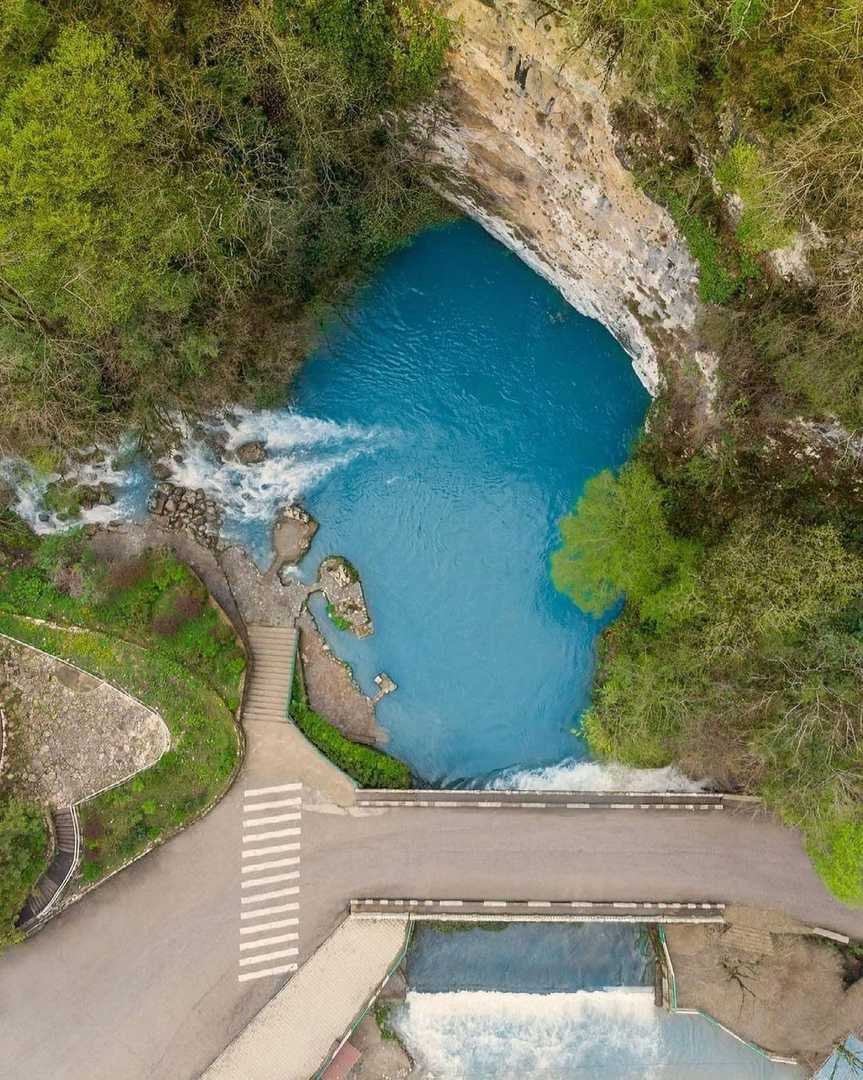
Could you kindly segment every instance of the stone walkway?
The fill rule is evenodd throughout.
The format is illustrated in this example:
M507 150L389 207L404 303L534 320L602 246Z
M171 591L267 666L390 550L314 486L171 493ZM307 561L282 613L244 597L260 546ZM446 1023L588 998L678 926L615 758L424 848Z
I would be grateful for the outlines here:
M169 733L162 719L154 712L112 686L69 665L0 635L0 695L9 728L9 768L5 778L12 790L54 807L67 806L156 763L171 743Z
M151 547L167 547L195 571L234 624L235 629L249 646L246 626L299 627L301 631L301 653L311 706L353 740L371 745L383 745L387 733L376 723L373 701L358 688L349 669L329 648L307 606L309 596L318 590L318 584L309 585L288 573L278 573L282 558L277 555L269 571L262 573L244 550L229 546L217 554L197 543L187 534L166 529L152 521L145 524L129 524L98 532L93 539L94 549L105 558L132 557Z
M404 950L408 919L368 920L348 917L282 990L261 1011L204 1074L204 1080L309 1080L337 1047Z

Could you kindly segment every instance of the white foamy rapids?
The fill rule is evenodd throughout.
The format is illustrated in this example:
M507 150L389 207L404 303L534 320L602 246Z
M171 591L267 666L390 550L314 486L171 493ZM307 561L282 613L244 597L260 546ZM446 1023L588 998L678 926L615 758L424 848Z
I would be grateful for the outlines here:
M296 412L283 409L271 410L253 410L235 407L222 420L210 425L212 431L222 430L227 438L226 449L233 450L246 442L258 440L265 442L271 452L314 446L318 447L330 443L370 443L379 439L384 432L382 428L374 427L365 428L352 423L341 424L337 422L304 415Z
M10 457L0 459L0 485L6 483L15 488L16 497L11 507L38 534L48 534L84 524L109 522L118 519L135 517L139 511L139 492L128 487L129 473L125 468L117 468L115 462L127 460L134 451L134 440L128 440L113 446L99 445L90 449L100 454L93 461L83 462L63 473L39 471L23 459ZM73 521L62 520L53 512L46 511L43 501L49 484L61 479L81 485L97 486L103 483L110 485L116 491L116 501L110 505L98 505L82 511Z
M220 461L206 440L196 439L190 432L176 450L181 461L176 461L173 455L162 460L171 469L171 481L182 486L204 490L224 507L227 531L245 521L271 521L281 505L296 501L308 493L330 473L349 464L362 454L372 453L391 437L385 429L338 423L283 410L248 411L234 409L228 418L208 424L207 429L213 441L223 446L227 460ZM266 446L267 459L259 464L247 467L229 457L240 445L257 440Z
M707 786L707 781L690 779L674 766L652 769L639 769L613 762L592 762L573 759L566 759L554 765L532 769L512 769L496 775L487 786L495 790L514 790L656 792L694 792L702 790Z
M659 1011L654 1007L653 988L620 988L608 991L544 994L488 992L408 993L404 1005L392 1016L399 1034L417 1064L415 1076L430 1080L503 1080L530 1077L534 1080L551 1080L606 1077L649 1077L663 1053Z

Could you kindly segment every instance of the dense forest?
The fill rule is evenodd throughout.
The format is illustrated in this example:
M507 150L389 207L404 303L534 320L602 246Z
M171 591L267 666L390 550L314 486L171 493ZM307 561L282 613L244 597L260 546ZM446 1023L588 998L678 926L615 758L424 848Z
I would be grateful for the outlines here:
M810 853L829 887L846 901L863 903L863 469L853 435L863 424L863 2L854 0L574 0L558 13L569 25L572 50L592 49L618 84L639 88L619 101L614 117L622 154L649 195L670 210L699 265L704 346L719 356L717 394L707 409L682 364L656 403L635 460L614 477L608 472L590 482L573 515L562 522L563 546L554 559L554 580L585 610L600 614L625 595L623 616L605 634L594 703L584 722L593 749L643 766L678 761L691 772L762 795L787 821L801 827ZM797 274L779 275L771 251L806 252Z
M449 24L422 0L173 0L5 0L0 7L0 398L3 402L2 446L26 451L113 436L131 422L145 430L163 424L169 409L232 400L263 400L283 389L291 361L299 357L317 313L351 281L440 209L407 159L400 136L400 113L434 88L449 38Z

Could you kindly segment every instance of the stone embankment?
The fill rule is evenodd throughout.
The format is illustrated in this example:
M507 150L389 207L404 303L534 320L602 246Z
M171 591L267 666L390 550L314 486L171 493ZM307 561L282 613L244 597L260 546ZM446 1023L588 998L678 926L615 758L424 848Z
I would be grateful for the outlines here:
M228 613L236 613L242 625L298 626L300 633L300 657L310 706L351 740L373 746L385 744L388 734L376 723L375 702L396 687L391 680L379 685L374 701L360 690L348 665L332 652L307 605L310 595L319 591L325 595L330 611L360 638L374 632L358 573L346 559L333 555L322 562L317 581L308 585L289 571L308 551L319 524L303 507L293 503L281 509L273 529L274 559L268 570L263 574L243 549L220 543L221 508L204 493L160 481L150 498L151 526L126 525L112 530L110 543L138 549L147 545L158 545L160 537L197 571Z
M4 780L15 794L58 808L73 804L156 763L171 743L165 724L156 713L109 684L48 655L0 636L0 695L8 726L9 766Z

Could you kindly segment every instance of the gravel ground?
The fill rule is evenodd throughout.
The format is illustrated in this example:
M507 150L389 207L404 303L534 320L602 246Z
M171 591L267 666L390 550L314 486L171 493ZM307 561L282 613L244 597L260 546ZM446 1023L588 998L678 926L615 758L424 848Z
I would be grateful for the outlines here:
M9 727L10 763L5 778L11 789L23 796L55 806L66 806L155 763L169 746L169 734L161 718L111 686L50 657L0 637L0 694Z

